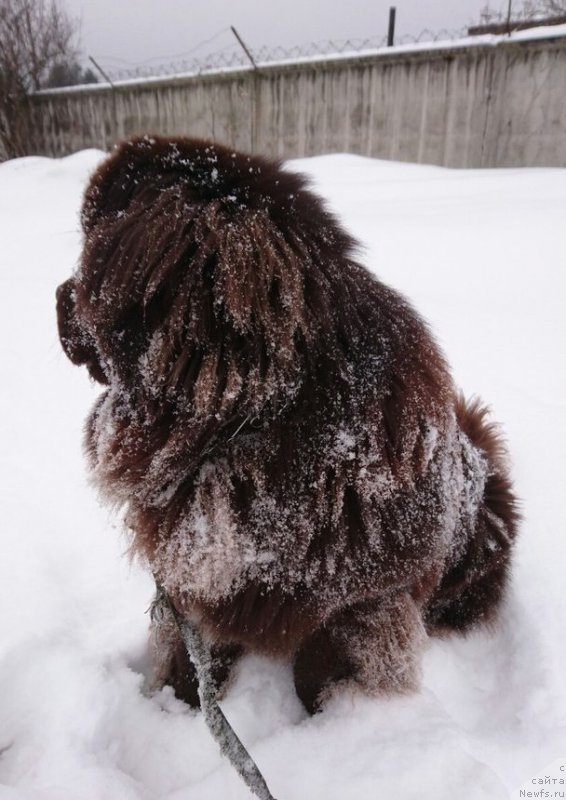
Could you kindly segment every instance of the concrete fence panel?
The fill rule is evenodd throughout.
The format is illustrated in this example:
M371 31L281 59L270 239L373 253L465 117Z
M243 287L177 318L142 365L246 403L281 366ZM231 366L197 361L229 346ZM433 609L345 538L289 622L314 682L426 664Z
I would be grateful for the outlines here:
M334 152L348 152L382 158L459 167L566 166L566 37L557 37L442 46L427 49L401 48L369 55L329 57L207 74L124 82L119 84L46 91L33 96L29 105L36 137L32 151L57 157L85 147L109 148L115 140L138 133L180 134L214 139L236 148L286 158Z

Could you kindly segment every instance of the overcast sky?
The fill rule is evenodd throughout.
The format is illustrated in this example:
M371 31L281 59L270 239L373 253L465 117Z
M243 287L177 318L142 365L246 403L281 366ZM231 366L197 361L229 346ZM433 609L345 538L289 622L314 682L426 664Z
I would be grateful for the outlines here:
M79 22L81 52L85 55L92 55L104 65L115 68L126 67L160 57L166 61L205 55L233 44L233 37L227 28L233 24L251 47L284 45L289 46L330 39L366 38L386 35L388 12L391 0L264 0L59 0ZM459 29L479 20L480 10L486 6L488 0L397 0L397 34L417 34L424 29ZM499 9L506 5L506 0L489 0L490 9ZM191 53L192 48L213 37L212 41Z

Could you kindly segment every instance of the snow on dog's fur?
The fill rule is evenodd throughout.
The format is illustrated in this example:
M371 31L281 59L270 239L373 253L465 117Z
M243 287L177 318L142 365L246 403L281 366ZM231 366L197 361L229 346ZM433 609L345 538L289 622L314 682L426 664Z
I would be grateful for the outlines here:
M145 137L121 143L92 177L83 205L84 250L78 271L57 290L60 338L67 355L106 387L87 422L86 445L94 478L106 499L126 507L135 552L143 557L182 613L199 625L215 650L217 682L223 683L234 660L244 651L267 652L293 661L297 692L309 710L315 710L340 685L356 686L368 693L403 691L417 686L421 651L427 634L491 619L503 593L517 518L502 442L479 402L468 404L457 394L442 356L423 321L404 298L372 277L354 258L355 243L298 175L281 169L280 164L202 141ZM158 678L190 703L197 703L195 675L171 620L154 631Z

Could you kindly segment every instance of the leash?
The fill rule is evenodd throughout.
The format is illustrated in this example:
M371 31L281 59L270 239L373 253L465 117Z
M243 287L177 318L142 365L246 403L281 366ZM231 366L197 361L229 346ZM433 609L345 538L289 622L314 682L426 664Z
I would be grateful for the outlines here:
M212 658L210 649L205 643L199 631L178 612L164 588L156 581L157 593L152 609L152 619L158 622L164 617L164 611L170 612L177 626L191 661L195 667L198 683L198 693L204 718L212 735L218 744L223 755L226 756L252 792L261 800L275 800L272 795L259 769L221 710L216 699L217 691L212 676Z

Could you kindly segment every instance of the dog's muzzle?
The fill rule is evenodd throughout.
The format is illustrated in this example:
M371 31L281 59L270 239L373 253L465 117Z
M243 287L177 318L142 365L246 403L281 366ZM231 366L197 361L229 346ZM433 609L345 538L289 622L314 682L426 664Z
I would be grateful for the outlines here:
M57 288L56 294L57 319L60 342L65 353L72 363L76 365L86 365L91 377L103 384L108 384L108 379L102 367L100 358L93 338L80 324L76 311L76 291L74 278L70 278Z

